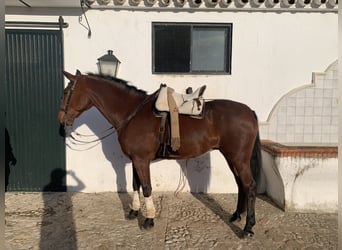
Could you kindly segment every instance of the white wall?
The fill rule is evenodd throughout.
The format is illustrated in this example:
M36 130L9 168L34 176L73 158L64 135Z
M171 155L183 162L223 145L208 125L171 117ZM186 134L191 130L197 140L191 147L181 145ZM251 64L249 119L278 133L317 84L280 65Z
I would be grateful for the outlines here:
M263 162L264 172L266 176L267 187L266 192L268 196L284 210L313 211L336 212L338 203L338 162L337 158L321 158L293 157L285 157L273 156L263 150Z
M297 87L310 83L312 72L321 72L337 58L337 13L299 13L295 14L287 12L280 13L270 12L199 12L107 10L88 10L87 15L92 31L92 37L88 40L87 31L79 23L79 11L54 10L51 14L46 10L42 13L24 12L20 15L6 14L6 21L56 21L59 15L63 15L65 22L69 23L69 28L64 29L65 69L73 74L78 69L84 72L97 72L96 60L111 48L122 63L118 76L149 92L155 91L161 83L166 83L179 91L183 91L189 86L195 87L206 84L207 88L205 94L206 98L228 98L246 103L257 112L261 122L266 120L273 107L284 94ZM224 22L233 23L232 75L152 75L152 66L151 25L152 21L165 22ZM76 175L85 183L85 192L127 190L132 190L131 166L127 158L122 153L114 135L106 139L100 144L87 151L77 151L67 148L67 169L75 171ZM220 153L214 152L200 159L191 161L187 169L190 184L186 183L184 190L194 190L210 192L236 192L235 181ZM176 161L161 161L152 164L153 190L175 191L180 178L181 168ZM81 133L89 134L93 133L98 134L109 126L96 110L92 109L80 117L73 128ZM68 178L68 185L74 185L72 178ZM75 149L80 150L80 146L72 145ZM200 176L205 179L198 182ZM70 190L78 190L71 187Z

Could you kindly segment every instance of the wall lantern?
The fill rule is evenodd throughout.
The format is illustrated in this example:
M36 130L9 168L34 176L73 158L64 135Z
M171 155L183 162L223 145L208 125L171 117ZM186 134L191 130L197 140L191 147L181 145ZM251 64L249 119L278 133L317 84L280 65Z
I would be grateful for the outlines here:
M113 51L112 50L108 50L107 54L102 56L103 57L98 58L98 63L99 73L103 75L109 75L115 77L116 77L118 70L119 64L120 66L120 61L113 55Z

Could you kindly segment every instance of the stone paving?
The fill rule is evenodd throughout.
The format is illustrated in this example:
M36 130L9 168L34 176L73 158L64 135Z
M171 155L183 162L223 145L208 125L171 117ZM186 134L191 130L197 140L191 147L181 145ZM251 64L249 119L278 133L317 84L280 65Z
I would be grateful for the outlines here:
M148 231L141 229L144 219L145 210L142 206L142 214L136 219L131 221L126 219L132 194L107 192L99 193L6 193L5 202L5 249L56 249L60 250L87 249L95 250L118 249L218 249L311 249L337 249L338 238L337 231L338 220L337 214L307 213L299 213L285 212L274 206L266 196L258 196L256 204L256 217L257 223L254 228L255 236L244 240L240 237L245 221L244 219L239 222L229 223L229 219L236 206L237 198L236 194L200 194L180 193L176 196L170 192L154 192L154 199L156 210L155 227Z

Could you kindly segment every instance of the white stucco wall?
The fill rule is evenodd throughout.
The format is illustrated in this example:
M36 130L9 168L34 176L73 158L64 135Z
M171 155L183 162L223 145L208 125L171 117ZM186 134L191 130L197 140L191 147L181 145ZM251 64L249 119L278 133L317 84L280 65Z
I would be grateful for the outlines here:
M165 83L179 91L183 91L189 86L196 87L207 84L205 98L227 98L245 103L257 112L260 122L265 121L273 107L284 94L295 88L311 82L312 72L323 72L329 64L337 59L337 13L327 13L251 12L207 11L194 12L184 11L171 11L90 10L86 12L92 31L92 37L88 39L86 29L79 24L80 10L56 10L52 11L21 11L21 15L14 15L13 11L6 15L6 21L57 21L59 15L63 15L64 19L70 26L64 30L64 50L65 70L73 73L78 69L84 72L97 72L97 59L111 49L121 62L118 76L149 92L155 91L161 83ZM233 24L232 75L152 75L152 60L151 29L153 21L160 22L197 22L220 23L225 22ZM132 190L131 165L121 151L115 136L111 136L98 145L86 151L78 151L85 147L71 144L76 150L67 149L67 169L75 172L85 185L84 192ZM229 192L237 192L235 181L226 163L217 151L199 159L193 160L186 167L189 181L185 183L184 191ZM181 166L175 161L159 161L151 165L153 190L166 191L175 191L181 178ZM86 134L98 134L110 126L94 108L80 116L74 126L75 131ZM80 191L74 185L73 179L68 177L69 190Z
M338 170L338 162L337 158L316 158L294 157L275 157L263 150L263 167L266 178L267 185L266 192L269 197L282 208L285 210L313 211L336 212L338 203L338 178L337 174Z

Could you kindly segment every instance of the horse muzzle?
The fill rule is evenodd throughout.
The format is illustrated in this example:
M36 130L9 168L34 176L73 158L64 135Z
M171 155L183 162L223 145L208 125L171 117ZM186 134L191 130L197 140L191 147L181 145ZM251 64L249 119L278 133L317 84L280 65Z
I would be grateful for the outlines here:
M66 111L61 110L60 112L59 110L58 117L59 123L64 126L72 126L75 118L71 115L67 113L64 112Z

